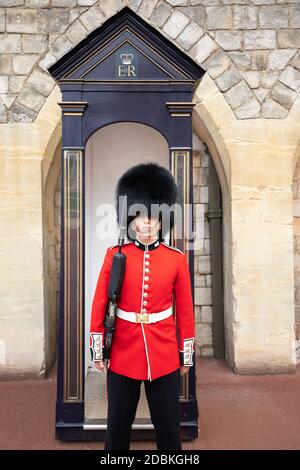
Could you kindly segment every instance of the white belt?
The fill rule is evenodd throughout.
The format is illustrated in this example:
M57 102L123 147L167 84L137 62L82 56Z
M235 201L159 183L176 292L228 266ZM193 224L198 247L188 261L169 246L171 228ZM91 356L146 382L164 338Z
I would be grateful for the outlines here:
M171 305L170 307L162 311L154 313L144 313L130 312L123 310L118 307L117 307L116 311L116 315L121 318L135 323L154 323L156 322L167 318L173 314L173 310Z

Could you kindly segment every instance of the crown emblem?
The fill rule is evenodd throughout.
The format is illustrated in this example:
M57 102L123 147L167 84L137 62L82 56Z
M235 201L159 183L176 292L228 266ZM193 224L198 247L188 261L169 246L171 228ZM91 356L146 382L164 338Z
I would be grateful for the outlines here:
M121 59L123 64L126 65L130 65L132 61L133 57L133 54L131 53L122 53L120 56Z

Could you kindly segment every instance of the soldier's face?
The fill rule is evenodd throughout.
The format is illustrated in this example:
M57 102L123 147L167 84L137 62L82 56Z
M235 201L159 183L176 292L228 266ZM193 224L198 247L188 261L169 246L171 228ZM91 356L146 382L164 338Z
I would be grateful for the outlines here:
M160 224L159 219L155 218L148 218L150 217L140 215L134 219L136 230L137 233L146 237L151 236L156 233L159 229L160 228Z

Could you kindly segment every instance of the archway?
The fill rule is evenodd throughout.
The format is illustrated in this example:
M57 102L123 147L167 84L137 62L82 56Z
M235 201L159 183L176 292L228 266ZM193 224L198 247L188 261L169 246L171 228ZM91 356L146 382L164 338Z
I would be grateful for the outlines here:
M55 148L50 150L51 155L49 159L44 159L42 167L42 178L44 182L42 193L43 221L43 265L44 287L44 308L45 338L45 373L48 374L56 360L57 338L58 302L58 293L57 286L59 282L58 270L59 262L57 258L59 243L60 242L58 229L60 225L60 211L55 209L55 195L57 190L57 186L60 181L60 175L61 167L60 163L61 151L61 138Z
M232 289L232 255L231 228L230 185L230 158L228 150L219 132L216 124L204 105L201 102L195 106L193 113L193 130L198 137L207 147L213 163L214 183L219 194L215 200L215 206L212 206L212 201L210 201L210 209L211 213L208 217L210 224L211 230L215 232L213 236L215 245L211 250L212 256L212 269L212 283L214 283L212 294L213 298L213 308L212 314L214 326L214 337L218 343L214 349L214 353L215 357L222 357L224 352L226 360L234 369L234 354L233 313L234 311ZM199 100L196 90L194 97L197 104ZM212 220L216 227L212 227Z
M293 194L293 237L294 259L294 300L295 322L294 329L295 327L295 337L296 359L298 364L300 361L300 143L299 141L293 162L293 180L292 184Z

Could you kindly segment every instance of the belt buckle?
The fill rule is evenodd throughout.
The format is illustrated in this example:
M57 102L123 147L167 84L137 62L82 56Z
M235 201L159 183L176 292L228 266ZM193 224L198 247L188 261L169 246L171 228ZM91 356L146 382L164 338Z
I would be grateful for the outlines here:
M136 313L136 323L149 323L149 314L147 313Z

